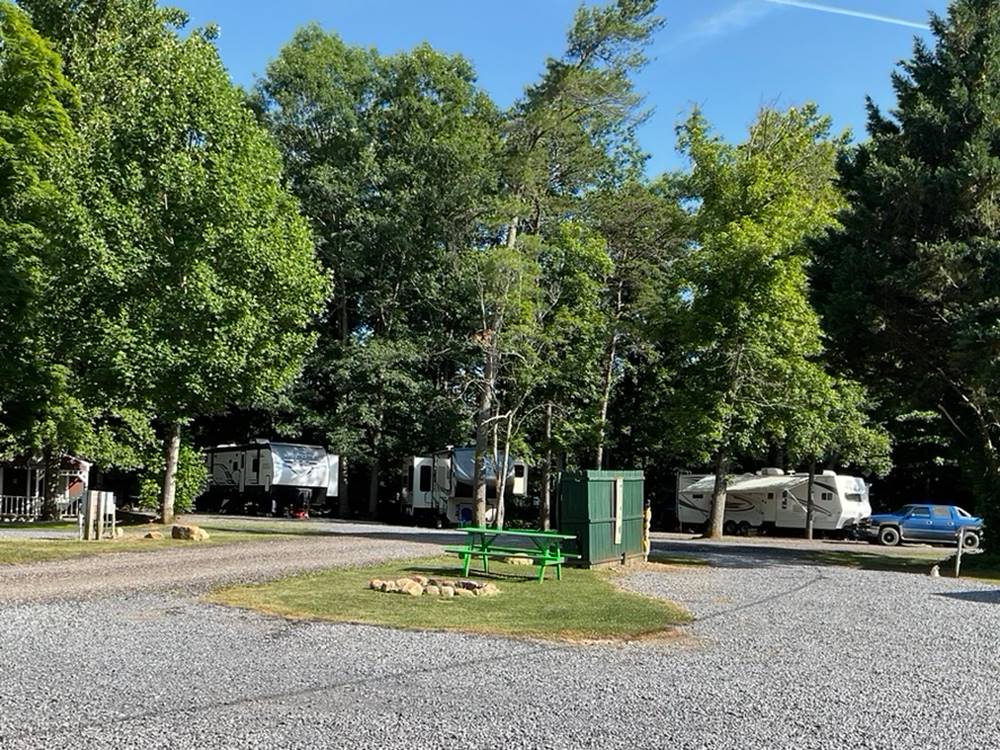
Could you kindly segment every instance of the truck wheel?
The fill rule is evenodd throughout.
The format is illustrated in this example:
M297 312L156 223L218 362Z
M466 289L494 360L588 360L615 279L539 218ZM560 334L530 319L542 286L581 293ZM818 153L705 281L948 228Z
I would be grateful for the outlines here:
M723 529L723 534L730 536L737 534L737 525L734 521L730 520L724 522Z
M980 544L980 539L978 533L974 532L967 532L963 539L963 548L972 550L978 548Z
M885 546L895 546L899 544L901 540L900 533L896 527L890 526L885 526L880 529L878 537L880 543Z

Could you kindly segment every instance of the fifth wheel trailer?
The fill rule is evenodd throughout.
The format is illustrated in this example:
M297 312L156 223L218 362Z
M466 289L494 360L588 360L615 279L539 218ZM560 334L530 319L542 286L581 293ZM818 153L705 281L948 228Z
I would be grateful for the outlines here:
M428 455L411 457L407 462L402 501L403 513L417 521L435 524L445 523L462 524L471 523L474 518L474 500L473 495L475 452L473 448L451 448ZM524 497L527 492L527 465L522 461L512 458L507 461L505 497L508 501L515 496ZM491 522L496 512L498 487L496 463L489 454L485 460L485 478L487 493L487 520Z
M328 453L324 447L260 440L250 444L214 446L203 451L209 478L208 488L195 503L199 511L284 516L299 516L325 509L328 499L338 496L339 456Z
M726 533L756 529L775 529L800 530L806 528L808 473L786 473L779 469L765 469L756 474L745 474L732 477L727 484L724 521ZM843 475L827 470L815 476L813 491L813 525L815 530L838 532L871 514L868 486L862 478ZM682 528L703 526L708 521L714 484L714 475L679 475L678 480L677 505L679 523Z

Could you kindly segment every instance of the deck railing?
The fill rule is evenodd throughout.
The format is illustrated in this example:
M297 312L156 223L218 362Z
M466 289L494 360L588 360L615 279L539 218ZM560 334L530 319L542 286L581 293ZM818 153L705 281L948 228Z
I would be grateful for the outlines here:
M32 520L40 516L42 505L42 500L41 496L0 495L0 519L7 520L19 519Z

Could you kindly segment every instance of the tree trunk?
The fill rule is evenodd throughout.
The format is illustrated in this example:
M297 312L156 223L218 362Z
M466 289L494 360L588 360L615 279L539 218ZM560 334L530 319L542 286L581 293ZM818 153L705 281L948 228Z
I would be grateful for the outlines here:
M506 246L510 248L514 247L517 237L518 217L514 216L508 225L506 241Z
M377 518L378 512L379 476L379 462L377 458L374 458L370 468L369 482L368 503L368 516L373 520Z
M42 520L58 520L58 510L56 499L59 475L61 467L60 455L58 459L50 446L46 446L43 451L43 477L42 514Z
M338 470L339 474L338 483L338 517L345 518L350 515L350 504L348 490L348 460L342 455L340 458Z
M486 527L486 500L485 459L488 446L489 432L489 422L492 415L492 402L494 371L494 364L492 352L487 352L484 363L484 372L483 387L477 414L475 443L473 492L474 498L474 524L479 527Z
M814 510L814 502L813 495L816 470L816 460L813 456L810 462L807 486L807 490L806 535L806 539L813 540Z
M614 359L616 355L617 343L617 334L613 333L606 348L605 359L603 366L603 377L602 390L599 405L599 413L597 443L595 454L594 469L603 469L607 414L612 388Z
M160 522L164 524L171 524L174 520L174 509L176 485L176 477L180 444L181 427L180 423L171 423L167 429L167 434L164 441L164 463L165 467L161 491L160 506Z
M539 528L544 531L548 531L551 526L551 472L553 458L551 444L552 414L552 403L548 402L546 406L545 415L545 448L546 452L542 470L540 502L539 507Z
M715 480L713 491L710 515L704 538L719 539L723 538L727 478L728 460L726 453L720 449L715 462Z
M507 416L504 445L502 456L497 456L495 451L495 462L497 481L497 499L496 528L501 531L504 526L506 493L508 485L508 468L510 460L510 444L513 426L513 414L509 412Z

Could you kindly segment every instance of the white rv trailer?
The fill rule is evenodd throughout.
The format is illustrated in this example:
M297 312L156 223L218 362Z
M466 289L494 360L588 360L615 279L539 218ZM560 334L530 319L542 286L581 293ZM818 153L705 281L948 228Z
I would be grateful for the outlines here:
M452 448L426 456L418 456L408 459L402 497L402 507L404 514L420 521L437 524L446 521L455 524L472 523L474 516L474 500L473 496L475 452L473 448ZM508 459L505 499L527 495L527 466L522 460ZM498 484L496 466L492 457L488 455L485 461L485 475L487 491L487 520L493 519L496 512Z
M274 515L305 515L312 509L322 509L328 498L337 497L339 488L339 456L329 454L324 447L260 440L244 445L221 445L203 450L209 477L208 487L196 504L201 511Z
M727 484L725 511L725 531L730 534L751 529L804 529L806 524L808 481L808 473L786 473L779 469L765 469L756 474L745 474L732 477ZM871 514L867 484L860 478L842 475L828 470L815 476L813 491L813 525L815 530L837 532ZM709 520L715 475L679 475L678 480L677 503L678 519L682 528L700 526Z

